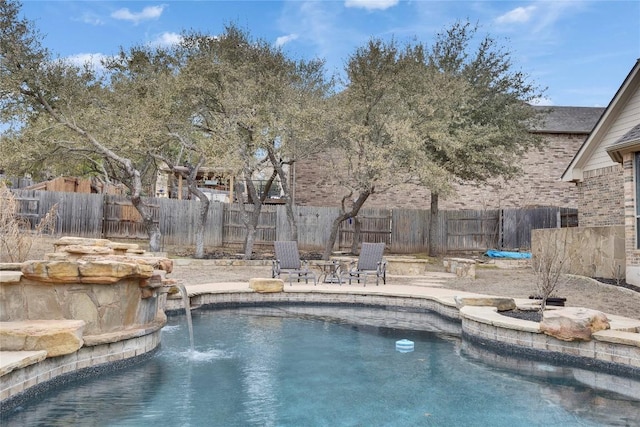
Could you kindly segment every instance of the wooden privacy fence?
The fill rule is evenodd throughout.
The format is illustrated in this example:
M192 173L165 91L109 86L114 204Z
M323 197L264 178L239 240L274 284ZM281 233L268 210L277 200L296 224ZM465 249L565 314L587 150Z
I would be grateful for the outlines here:
M360 241L373 242L385 242L391 253L415 253L428 251L430 238L439 254L484 251L488 249L530 249L531 229L577 226L577 209L547 207L527 209L475 210L439 211L434 234L429 236L430 211L426 210L408 209L361 209L358 218L360 225ZM140 216L127 198L123 196L95 194L68 193L15 189L14 193L19 202L19 214L35 225L55 203L59 206L55 232L65 235L114 239L147 238ZM163 245L191 246L195 244L195 237L200 208L199 201L156 198L146 200L161 231ZM205 247L218 247L242 244L246 233L239 205L211 202L204 234ZM294 209L298 230L299 247L306 250L322 250L329 236L332 223L339 213L338 208L301 206ZM273 241L292 239L285 205L266 205L262 207L257 229L256 246L271 246ZM335 249L346 250L351 248L354 237L356 222L352 220L341 223ZM248 211L252 211L253 205L244 205Z

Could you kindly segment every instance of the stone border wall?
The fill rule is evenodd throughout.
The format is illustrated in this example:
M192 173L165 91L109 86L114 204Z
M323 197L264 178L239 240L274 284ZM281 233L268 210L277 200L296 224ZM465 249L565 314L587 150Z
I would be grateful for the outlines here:
M275 293L256 293L250 292L208 293L191 297L191 307L223 306L285 304L328 304L352 306L365 306L418 309L432 311L448 319L459 320L459 312L454 303L450 305L422 297L413 297L391 296L364 294L353 294L322 292L305 292L291 291ZM182 302L178 300L167 300L167 312L182 309Z
M569 273L589 277L615 278L619 266L623 279L625 274L625 226L586 227L575 227L556 229L532 230L531 240L533 258L540 252L545 242L556 241L564 250L563 255L569 258Z
M469 307L461 307L463 337L475 343L509 352L516 355L532 357L541 357L555 362L568 363L584 368L599 369L621 375L627 375L640 378L640 345L624 345L611 338L610 330L593 333L593 339L589 341L563 341L552 337L535 330L523 330L507 324L500 317L505 318L489 307Z
M126 361L132 362L138 358L154 352L160 344L161 329L144 336L117 342L81 348L76 352L68 355L49 358L29 366L12 371L2 376L0 392L0 400L3 412L20 405L20 403L33 397L37 392L54 387L59 384L61 379L67 378L71 380L77 375L81 375L85 372L89 373L99 367L105 367Z

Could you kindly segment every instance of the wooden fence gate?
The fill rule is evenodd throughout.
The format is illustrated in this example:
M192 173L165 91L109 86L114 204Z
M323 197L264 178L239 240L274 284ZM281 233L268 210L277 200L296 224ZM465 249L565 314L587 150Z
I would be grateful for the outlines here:
M541 207L543 208L520 209L505 209L501 210L500 227L501 233L499 241L499 247L510 250L527 249L531 249L531 229L538 229L556 228L567 227L574 227L578 225L578 213L577 209L550 207Z
M339 240L338 245L340 250L351 250L354 239L358 233L357 227L359 227L359 236L358 241L362 242L385 243L387 247L391 247L392 241L391 237L392 233L392 211L388 209L367 209L361 211L355 220L352 218L341 223L339 230Z
M103 228L102 235L107 239L129 238L144 239L148 237L142 218L132 203L126 196L108 195L104 195ZM159 224L160 220L160 212L158 204L151 204L152 200L145 200L152 213L154 223Z

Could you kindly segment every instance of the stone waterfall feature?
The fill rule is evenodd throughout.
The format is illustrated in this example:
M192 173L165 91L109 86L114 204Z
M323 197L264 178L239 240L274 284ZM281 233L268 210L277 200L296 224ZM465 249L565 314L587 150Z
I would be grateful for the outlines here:
M46 260L34 260L9 266L12 271L0 268L0 353L12 359L24 353L24 364L17 363L0 369L3 382L0 401L15 394L12 389L20 391L19 380L11 377L12 372L34 363L42 366L44 359L69 365L65 357L74 355L78 368L97 365L138 356L153 350L159 343L159 331L167 322L163 311L168 290L176 284L175 280L167 278L173 267L171 259L150 255L134 244L118 243L107 240L63 237L54 244L55 251L46 255Z

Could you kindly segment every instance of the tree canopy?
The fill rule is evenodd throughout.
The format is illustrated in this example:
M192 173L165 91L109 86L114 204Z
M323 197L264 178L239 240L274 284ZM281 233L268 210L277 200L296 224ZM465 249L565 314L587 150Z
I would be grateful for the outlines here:
M513 70L509 55L490 36L480 40L475 48L477 28L468 23L457 23L439 35L431 46L416 42L400 44L394 40L373 39L354 53L347 62L345 90L335 97L335 107L340 113L341 120L333 129L337 147L341 150L335 169L337 173L335 179L345 188L340 215L335 220L323 256L328 258L335 243L340 222L357 216L359 210L371 194L383 192L402 183L416 183L428 187L434 196L450 192L454 181L481 183L498 176L511 176L519 171L517 159L524 151L541 144L540 137L527 131L537 113L526 103L541 95L524 74Z
M108 180L125 184L149 231L151 241L159 244L159 233L142 198L154 183L159 161L171 166L188 164L189 191L206 201L193 182L198 166L223 166L237 177L239 200L254 203L250 210L241 202L247 230L245 257L250 257L264 195L254 185L255 176L267 177L268 184L280 179L295 239L295 221L286 169L305 156L321 154L333 160L332 179L343 190L340 211L334 222L323 256L329 258L341 221L355 217L370 196L407 182L429 187L436 202L438 194L447 194L455 181L481 183L499 176L511 176L519 171L517 159L524 151L541 144L540 137L528 131L537 114L527 103L541 95L525 74L514 69L509 52L490 37L478 38L478 27L466 22L458 22L436 36L432 44L373 39L356 50L346 61L344 81L339 92L320 59L295 60L282 50L230 24L222 34L184 33L182 43L170 49L136 46L105 62L100 72L55 58L41 44L42 38L31 23L19 17L19 2L1 1L0 6L0 118L9 128L3 134L0 151L5 169L22 172L47 170L52 175L67 173L101 176Z

